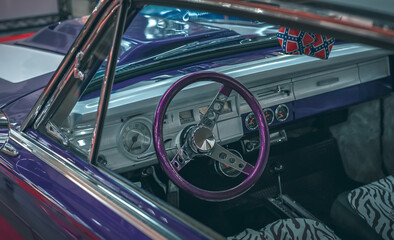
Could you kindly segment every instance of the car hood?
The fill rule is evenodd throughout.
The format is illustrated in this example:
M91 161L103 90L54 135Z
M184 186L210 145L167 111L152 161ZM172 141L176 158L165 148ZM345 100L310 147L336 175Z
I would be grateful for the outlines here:
M44 87L50 79L53 73L62 60L64 56L62 55L14 45L0 44L0 107L3 107L8 104L25 95Z

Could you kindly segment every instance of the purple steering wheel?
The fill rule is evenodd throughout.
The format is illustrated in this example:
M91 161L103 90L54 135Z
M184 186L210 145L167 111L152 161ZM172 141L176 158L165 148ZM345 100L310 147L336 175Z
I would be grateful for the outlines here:
M159 103L153 123L154 146L161 166L170 179L183 190L201 199L212 201L222 201L234 198L245 192L253 186L264 171L267 162L269 151L269 133L266 121L261 107L258 102L250 92L244 86L234 79L226 75L214 72L199 72L184 77L175 82L165 93ZM167 108L175 95L188 85L202 81L211 81L223 84L216 96L209 106L206 112L201 118L200 122L188 132L185 142L173 159L168 159L163 140L163 122ZM260 150L256 164L253 166L228 150L216 143L212 130L232 90L235 90L240 96L244 98L251 108L255 116L259 128L260 146ZM191 184L180 175L179 171L191 161L196 156L202 155L207 156L215 160L227 165L247 175L246 179L238 185L229 189L218 191L211 191L199 188Z

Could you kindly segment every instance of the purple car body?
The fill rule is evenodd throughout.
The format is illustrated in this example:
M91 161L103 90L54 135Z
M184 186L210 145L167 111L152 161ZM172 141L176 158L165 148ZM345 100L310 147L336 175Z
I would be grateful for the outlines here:
M26 239L152 239L199 239L222 238L220 235L147 193L137 187L125 188L122 179L115 179L108 172L81 159L52 139L44 135L30 124L26 129L24 123L37 102L48 90L55 72L50 72L15 84L0 78L0 106L9 118L13 129L9 142L19 154L12 157L0 152L0 215ZM176 20L166 25L188 33L178 35L167 31L159 32L152 38L148 38L146 34L149 18L160 17L151 12L137 14L123 38L133 44L131 48L121 51L118 65L126 65L145 58L147 53L153 56L161 52L169 46L176 47L195 41L209 41L224 37L238 36L236 32L227 29L213 28L193 23L186 30L172 24L178 24ZM292 113L285 122L276 122L271 126L276 126L323 112L386 95L391 92L391 75L375 81L296 101L286 102L287 106ZM240 64L262 59L274 58L283 55L276 42L270 47L246 53L240 52L214 58L196 61L162 70L141 75L114 84L112 91L116 92L126 86L164 75L172 77L182 76L189 73ZM62 55L67 54L84 25L79 20L70 20L44 28L29 39L8 43L10 45L36 49ZM83 97L89 99L100 95L99 89ZM184 17L183 12L167 13L174 14L173 18ZM111 1L104 1L107 7L111 6ZM243 127L244 134L251 131ZM66 64L68 60L64 59L61 64ZM247 117L244 113L242 121Z

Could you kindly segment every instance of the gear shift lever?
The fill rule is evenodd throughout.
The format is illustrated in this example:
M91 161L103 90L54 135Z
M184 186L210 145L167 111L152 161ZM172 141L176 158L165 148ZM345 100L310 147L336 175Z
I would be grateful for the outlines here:
M283 195L282 191L281 178L280 173L283 172L284 168L285 167L281 164L274 166L274 171L277 175L278 180L278 184L279 194L278 199L282 204L283 202Z
M293 218L300 218L298 217L313 219L317 220L317 218L310 213L295 201L293 200L282 192L281 173L283 172L285 167L282 164L276 163L272 169L275 173L277 175L278 183L279 195L275 198L268 198L269 201L278 209L288 217Z

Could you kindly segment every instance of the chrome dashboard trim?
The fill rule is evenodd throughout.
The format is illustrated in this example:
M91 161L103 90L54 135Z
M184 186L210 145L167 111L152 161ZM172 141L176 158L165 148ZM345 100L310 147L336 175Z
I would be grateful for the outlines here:
M40 143L28 134L11 129L10 134L10 138L15 142L53 168L79 187L85 190L93 197L107 207L123 218L129 223L148 236L153 239L183 239L167 227L132 203L119 195L100 181L89 175L84 172L65 158ZM119 176L105 168L99 167L95 167L117 183L123 185L125 189L140 198L145 199L147 203L158 208L171 215L201 234L208 239L225 239L212 230L204 226L200 223L176 209L170 206L130 184ZM53 201L61 210L62 206Z

